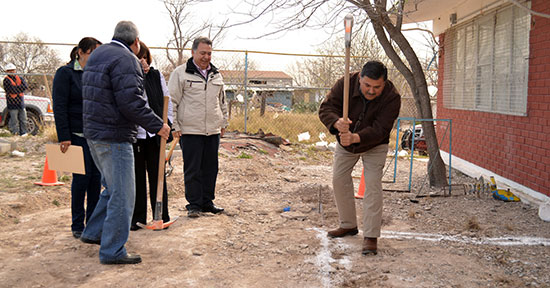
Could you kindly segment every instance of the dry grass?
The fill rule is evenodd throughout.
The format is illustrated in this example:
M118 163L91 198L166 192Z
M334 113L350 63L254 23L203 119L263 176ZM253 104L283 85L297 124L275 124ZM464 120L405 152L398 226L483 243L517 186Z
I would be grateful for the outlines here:
M336 138L328 132L326 127L320 121L317 113L301 113L279 112L265 112L264 116L260 116L260 112L256 110L248 113L247 132L252 133L257 133L260 129L266 133L272 133L287 139L292 142L298 142L298 135L305 132L309 132L310 136L309 140L300 142L307 144L315 143L322 140L319 137L320 133L324 133L327 137L323 140L329 142L335 142ZM244 115L232 115L232 120L230 118L228 130L232 131L236 130L244 132ZM395 149L396 131L394 128L390 135L389 149Z
M47 143L48 142L53 143L57 143L58 141L55 125L53 123L51 124L47 124L43 126L42 132Z
M10 137L12 136L11 132L8 132L10 131L6 128L7 129L0 129L0 137Z
M256 133L261 129L266 133L272 133L287 139L292 142L298 142L298 135L308 131L311 137L308 141L304 141L301 143L314 143L320 141L319 136L320 133L325 133L327 137L325 141L331 142L335 141L335 137L329 134L325 126L319 120L317 113L300 113L278 112L266 112L264 116L260 116L260 112L256 110L248 113L247 129L247 132ZM239 130L237 131L244 131L244 115L233 115L228 128L229 131Z

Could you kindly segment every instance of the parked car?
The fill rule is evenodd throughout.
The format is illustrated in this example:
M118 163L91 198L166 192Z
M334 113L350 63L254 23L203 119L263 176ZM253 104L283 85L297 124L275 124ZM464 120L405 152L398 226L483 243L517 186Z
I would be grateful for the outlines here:
M50 99L45 97L41 97L29 95L24 95L25 106L27 114L27 129L29 134L34 135L38 134L44 125L45 121L53 121L53 112ZM10 116L8 112L6 101L6 95L4 90L0 87L0 127L4 127L8 125Z
M425 140L424 133L423 129L421 124L417 124L414 129L414 150L418 152L421 155L427 155L427 144ZM413 131L412 127L405 130L401 138L401 148L405 150L411 150L413 137Z

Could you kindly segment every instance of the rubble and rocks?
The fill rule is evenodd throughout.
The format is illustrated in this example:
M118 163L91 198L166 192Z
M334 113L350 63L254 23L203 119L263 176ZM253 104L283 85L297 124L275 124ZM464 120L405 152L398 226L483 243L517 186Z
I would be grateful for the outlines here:
M430 197L430 193L440 193L440 189L423 188L428 197L414 198L425 175L427 162L415 162L411 192L406 193L384 192L383 226L378 256L368 257L361 255L362 234L340 239L325 238L326 231L338 226L338 215L332 192L332 153L318 151L313 159L308 150L294 144L289 152L260 138L229 136L221 142L219 172L215 203L227 210L219 215L204 213L197 219L182 217L166 231L132 231L126 248L143 256L143 263L132 267L108 267L98 264L98 246L84 244L73 237L70 231L70 185L45 188L31 184L40 178L45 153L30 140L18 147L27 147L25 157L0 156L3 169L0 175L0 278L4 287L47 287L63 285L70 286L102 286L135 287L144 284L166 287L479 287L550 287L548 247L542 239L538 245L511 241L482 242L486 239L516 239L527 236L550 240L550 223L538 219L538 208L522 202L516 203L497 201L489 197L460 193L452 196ZM167 179L171 216L186 215L181 154L174 153L172 174ZM396 183L384 183L384 188L403 189L408 186L408 159L398 159ZM458 173L452 177L455 183L469 183L474 180ZM356 200L356 211L360 216L363 208L362 200ZM352 175L361 175L361 166L357 164ZM245 150L252 158L238 157ZM360 229L362 217L358 217Z

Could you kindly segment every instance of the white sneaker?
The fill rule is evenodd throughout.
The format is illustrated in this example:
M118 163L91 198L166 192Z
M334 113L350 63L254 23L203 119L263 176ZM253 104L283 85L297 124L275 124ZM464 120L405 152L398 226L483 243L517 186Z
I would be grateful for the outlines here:
M22 137L27 137L28 135L28 133L25 133L20 136Z

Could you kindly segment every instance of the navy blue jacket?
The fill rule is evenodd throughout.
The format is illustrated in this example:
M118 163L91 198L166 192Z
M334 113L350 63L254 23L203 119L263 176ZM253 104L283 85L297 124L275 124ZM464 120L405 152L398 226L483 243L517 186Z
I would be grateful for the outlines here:
M137 58L126 45L122 46L114 42L100 46L91 54L85 67L82 80L83 91L83 125L84 135L86 139L114 142L125 142L136 143L137 125L152 133L157 133L163 126L163 120L156 115L148 105L144 97L143 78L142 68Z
M82 77L83 71L79 70L74 70L75 59L68 64L59 68L56 73L53 82L53 91L52 95L53 99L53 104L55 123L57 132L58 142L71 141L71 133L83 133L83 127L82 112L83 108L82 91Z

